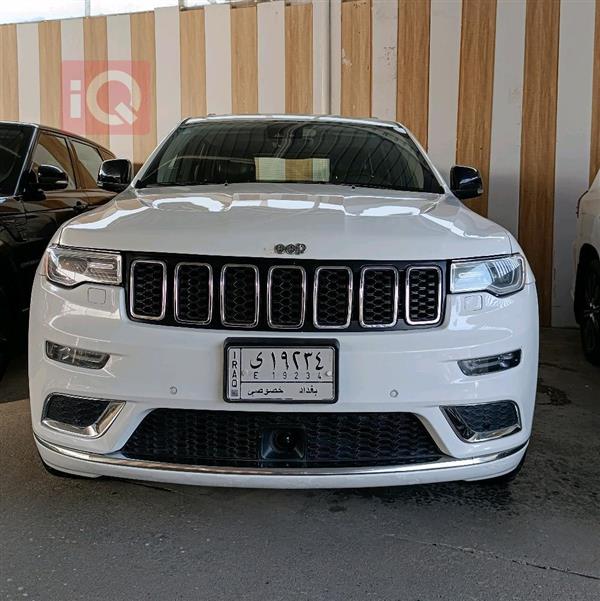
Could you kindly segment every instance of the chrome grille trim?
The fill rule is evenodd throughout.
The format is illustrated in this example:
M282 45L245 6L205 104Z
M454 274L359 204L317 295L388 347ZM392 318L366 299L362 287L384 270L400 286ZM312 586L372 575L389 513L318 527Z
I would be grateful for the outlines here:
M213 272L212 267L210 264L202 262L180 262L175 266L174 281L174 315L177 322L184 324L203 325L207 325L212 321L213 307ZM182 266L186 266L203 267L208 269L208 315L207 319L202 321L192 320L184 320L179 317L179 307L180 303L179 298L179 294L180 290L179 285L179 271Z
M129 283L130 287L130 291L129 307L131 316L138 319L153 321L162 321L166 314L167 290L167 266L165 262L160 260L142 259L136 259L131 263L130 272L130 279ZM136 313L134 309L135 299L134 289L135 275L135 267L140 264L149 264L160 265L162 268L162 296L161 313L157 316L149 316Z
M399 286L399 274L397 269L392 266L380 265L382 266L369 266L361 268L359 295L359 322L362 328L375 328L394 327L398 320ZM391 322L374 324L367 324L364 320L364 296L365 274L370 271L392 271L394 275L393 312L393 319Z
M320 263L315 260L274 260L270 258L205 256L169 254L155 255L127 253L124 257L127 272L124 276L127 294L127 315L134 321L177 327L235 330L310 332L337 331L370 331L405 330L417 327L439 327L444 319L447 262L391 260L381 262L354 260ZM395 319L392 323L391 297L394 291L397 277L398 293L394 303ZM296 268L293 272L278 272L277 268L285 269ZM233 266L252 271L229 271ZM302 310L303 323L297 324Z
M415 265L407 267L405 277L405 320L408 325L432 325L440 323L442 312L442 270L437 265ZM411 298L410 291L410 275L414 270L425 271L429 270L437 272L438 276L438 282L436 298L437 306L437 311L435 319L429 320L412 320L410 317L410 302Z
M259 322L260 306L260 285L259 270L257 266L250 264L245 264L229 263L222 266L220 277L220 312L221 322L223 326L236 328L251 329L257 327ZM255 276L255 317L253 322L248 324L232 322L227 321L225 315L225 281L226 271L230 268L240 268L253 269Z
M307 285L307 280L306 271L304 267L292 265L274 265L269 268L267 279L267 320L269 327L275 329L296 330L300 329L304 326L306 311ZM300 322L296 325L279 325L273 322L272 317L272 304L271 300L272 294L272 273L278 269L290 269L300 271L302 280L301 283L301 315Z
M353 283L354 277L352 269L346 266L332 266L324 265L316 268L314 275L313 300L313 326L318 329L337 330L346 329L351 325L353 299ZM318 312L318 292L320 272L324 270L340 270L348 273L348 288L347 319L344 324L331 326L331 325L320 325L317 318Z

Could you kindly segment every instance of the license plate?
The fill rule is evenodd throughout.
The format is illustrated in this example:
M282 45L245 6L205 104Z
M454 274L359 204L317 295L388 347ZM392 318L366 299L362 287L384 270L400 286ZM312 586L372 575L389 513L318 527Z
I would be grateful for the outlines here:
M337 384L338 346L336 341L289 341L281 342L272 340L260 341L250 341L246 339L227 340L225 347L225 400L231 402L278 402L301 403L334 403L337 399Z

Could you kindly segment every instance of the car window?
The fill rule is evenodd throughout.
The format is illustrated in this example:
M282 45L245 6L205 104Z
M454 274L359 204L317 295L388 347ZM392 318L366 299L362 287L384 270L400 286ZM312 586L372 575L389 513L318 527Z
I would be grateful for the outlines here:
M76 159L82 179L82 188L88 189L97 187L97 176L102 162L102 158L98 150L93 146L72 140L72 143L75 150Z
M263 182L280 183L321 183L411 191L440 193L442 189L423 155L406 132L397 128L360 123L326 122L280 120L236 120L193 123L180 127L158 151L138 185L190 185Z
M2 124L0 127L0 196L9 196L14 194L17 183L31 138L32 132L31 128L26 128L22 126L9 124Z
M68 185L66 189L75 189L75 184L74 171L69 151L65 138L43 132L40 136L33 155L33 160L32 167L36 174L40 165L51 165L60 168L67 174L68 180Z

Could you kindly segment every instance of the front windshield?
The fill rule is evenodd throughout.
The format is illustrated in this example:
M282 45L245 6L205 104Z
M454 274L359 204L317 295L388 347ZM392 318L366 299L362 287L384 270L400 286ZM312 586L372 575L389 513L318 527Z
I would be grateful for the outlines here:
M407 134L391 127L357 123L274 120L234 120L190 123L180 127L159 151L138 183L138 187L153 186L249 183L323 183L411 191L440 193L442 189L421 153Z
M32 128L14 124L0 124L0 196L9 196L14 194L15 190L32 133Z

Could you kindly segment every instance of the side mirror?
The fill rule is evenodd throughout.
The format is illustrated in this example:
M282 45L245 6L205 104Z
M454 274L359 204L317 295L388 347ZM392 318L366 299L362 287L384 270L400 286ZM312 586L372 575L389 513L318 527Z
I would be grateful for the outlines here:
M67 188L68 184L68 177L66 173L58 167L51 165L39 165L37 172L37 184L40 189L45 191L60 190Z
M126 159L113 159L104 161L101 165L98 176L97 183L98 187L113 192L120 192L127 188L133 177L133 168L131 162Z
M453 194L458 198L462 200L478 197L483 194L483 184L481 176L477 169L471 167L455 165L450 172L450 187Z

